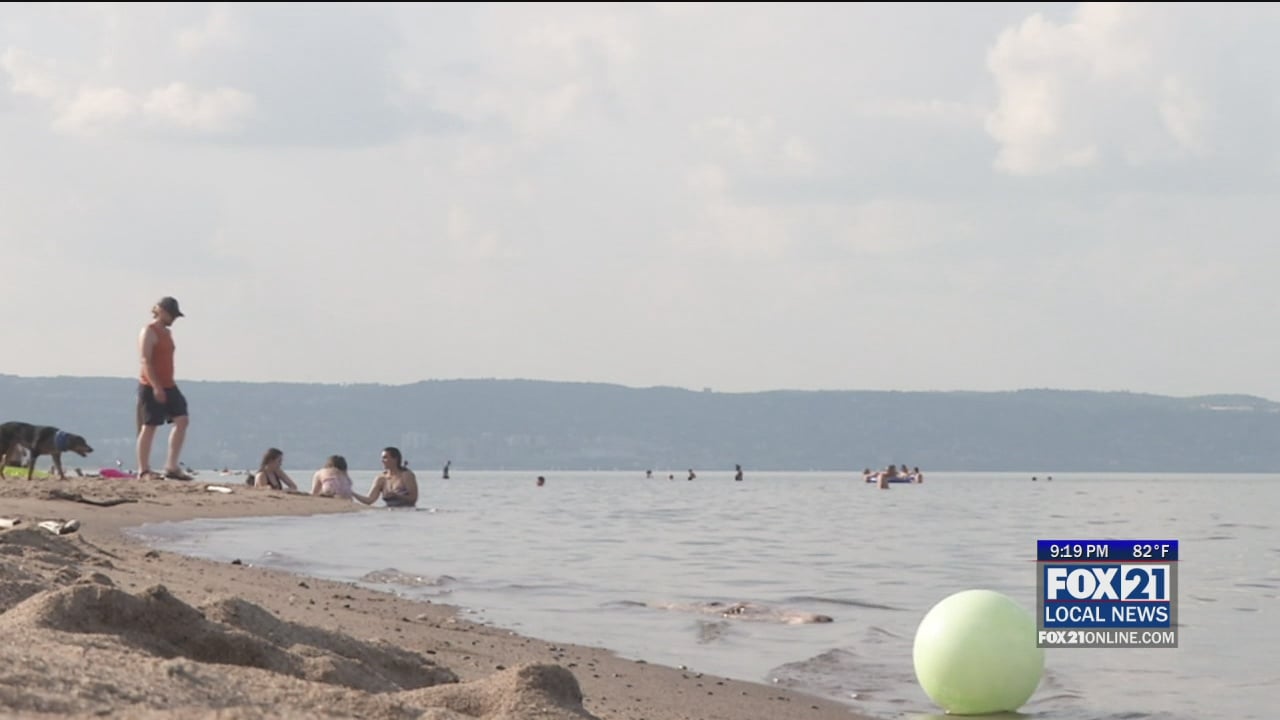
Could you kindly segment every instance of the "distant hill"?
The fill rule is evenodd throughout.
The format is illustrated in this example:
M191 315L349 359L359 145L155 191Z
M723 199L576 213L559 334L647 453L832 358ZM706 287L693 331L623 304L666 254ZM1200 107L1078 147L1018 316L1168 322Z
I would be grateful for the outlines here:
M1280 404L1259 397L1231 395L1180 398L1120 392L1037 390L998 392L787 391L733 393L548 381L479 379L418 382L406 385L185 382L181 385L194 413L183 461L194 467L255 467L267 446L285 450L287 468L305 471L319 466L328 454L344 454L353 468L375 468L381 447L398 445L415 470L435 473L449 459L455 469L602 470L731 470L736 462L750 470L850 470L901 463L936 471L1280 472ZM135 380L126 378L31 378L0 375L0 419L57 425L86 436L97 451L89 460L69 463L86 467L113 465L116 457L133 466Z

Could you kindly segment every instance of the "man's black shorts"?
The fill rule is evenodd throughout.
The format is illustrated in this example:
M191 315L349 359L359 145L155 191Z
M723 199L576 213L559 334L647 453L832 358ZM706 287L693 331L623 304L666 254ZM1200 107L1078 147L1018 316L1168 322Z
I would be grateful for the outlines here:
M152 387L139 383L137 397L137 425L158 426L171 422L176 418L188 415L187 401L178 388L174 387L165 389L166 400L163 404L157 401Z

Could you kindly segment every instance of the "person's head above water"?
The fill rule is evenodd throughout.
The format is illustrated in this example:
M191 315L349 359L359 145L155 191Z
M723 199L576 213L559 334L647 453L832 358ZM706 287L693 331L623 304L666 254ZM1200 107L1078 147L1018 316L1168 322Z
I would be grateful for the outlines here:
M392 468L398 470L404 469L405 465L401 452L398 448L389 446L383 449L381 459L385 467L389 465Z
M272 463L282 459L284 453L280 449L272 447L265 452L260 464L260 470L265 469Z

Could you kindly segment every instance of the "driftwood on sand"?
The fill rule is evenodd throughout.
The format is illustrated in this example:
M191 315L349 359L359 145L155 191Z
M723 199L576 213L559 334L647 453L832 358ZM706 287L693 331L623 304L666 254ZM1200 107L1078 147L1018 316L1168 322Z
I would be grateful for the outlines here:
M85 497L79 493L72 493L57 489L49 490L48 497L52 499L66 500L83 503L103 507L109 507L127 503L133 503L138 501L135 499L118 497L109 499L99 500Z

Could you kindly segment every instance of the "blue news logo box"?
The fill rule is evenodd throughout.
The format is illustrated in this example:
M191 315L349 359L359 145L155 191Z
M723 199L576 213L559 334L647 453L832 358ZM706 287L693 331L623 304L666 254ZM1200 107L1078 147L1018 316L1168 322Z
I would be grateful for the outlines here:
M1178 544L1177 540L1039 540L1037 548L1037 622L1043 638L1047 631L1114 630L1119 632L1077 633L1048 632L1048 637L1077 638L1079 646L1112 647L1166 646L1169 641L1176 643L1176 629ZM1156 639L1154 633L1129 633L1127 631L1162 629L1173 631Z
M1170 565L1062 565L1042 564L1045 608L1044 623L1045 628L1064 627L1118 627L1141 628L1169 627L1171 598Z

